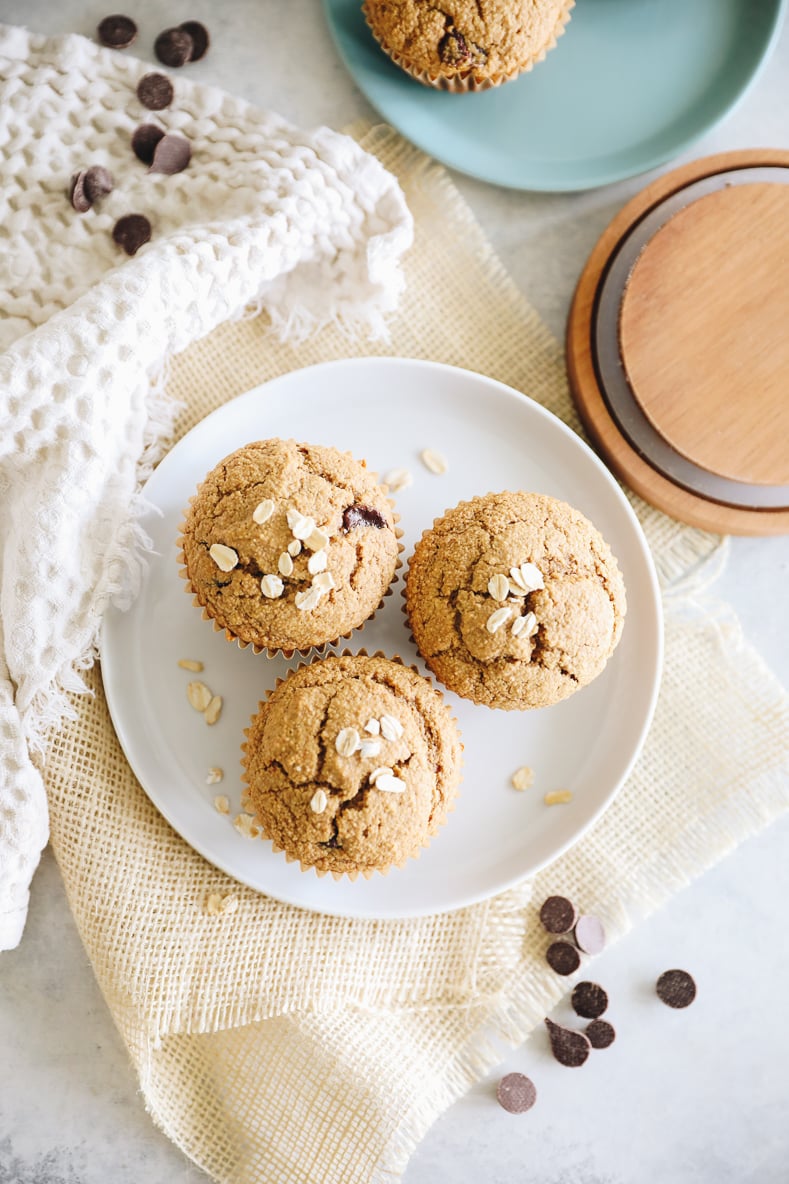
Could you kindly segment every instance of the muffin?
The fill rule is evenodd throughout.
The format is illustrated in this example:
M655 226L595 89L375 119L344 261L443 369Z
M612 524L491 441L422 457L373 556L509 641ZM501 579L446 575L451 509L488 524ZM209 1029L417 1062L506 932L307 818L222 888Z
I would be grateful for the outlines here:
M477 703L508 710L544 707L564 699L593 680L602 671L620 639L626 608L624 583L612 551L589 520L565 502L543 495L524 492L502 492L475 498L450 509L423 534L410 561L405 588L406 610L416 644L429 668L446 687Z
M381 47L395 63L418 81L435 88L458 92L484 90L501 84L532 68L556 43L569 19L574 0L447 0L440 6L421 0L365 0L363 8L367 22Z
M399 661L363 654L330 657L302 666L277 685L251 722L243 752L245 799L265 835L289 859L323 874L369 877L375 871L383 873L420 853L445 820L454 802L460 777L462 747L457 726L440 693L422 676Z
M204 615L231 640L270 652L305 652L347 635L374 614L393 579L399 560L397 517L384 491L362 462L332 448L275 439L248 444L220 461L201 483L186 512L180 542L181 573Z

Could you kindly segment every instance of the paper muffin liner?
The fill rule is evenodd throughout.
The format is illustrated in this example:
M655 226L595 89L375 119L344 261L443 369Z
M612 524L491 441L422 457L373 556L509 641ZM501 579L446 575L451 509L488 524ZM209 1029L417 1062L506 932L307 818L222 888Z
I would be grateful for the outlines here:
M192 599L192 604L201 609L202 619L211 622L214 632L223 632L226 642L237 645L240 650L251 648L256 655L264 653L268 658L283 657L289 660L295 655L304 658L325 656L327 652L343 640L348 640L355 634L361 633L383 607L387 598L392 595L403 561L404 546L401 540L404 532L400 526L400 516L393 500L387 496L386 500L391 510L393 529L397 543L397 555L391 578L378 603L364 620L347 631L334 637L305 647L265 646L240 638L226 621L218 619L200 599L199 592L192 584L186 564L183 533L188 513L187 509L179 526L177 542L177 558L180 578L184 581L184 590ZM197 496L197 492L188 499L188 506L192 506ZM387 494L388 486L383 482L378 482L379 487ZM372 477L378 478L377 472L369 471ZM347 451L344 455L353 455Z
M534 491L520 490L489 490L488 492L464 499L447 508L434 518L430 525L425 528L416 542L409 558L401 591L402 602L401 610L405 617L410 640L437 682L443 687L467 701L494 711L512 711L539 710L541 707L528 705L524 707L514 703L491 703L467 693L448 683L434 667L433 660L422 651L413 631L409 603L409 577L416 550L424 540L448 514L467 506L507 492L533 494L546 497L553 501L564 505L584 518L603 541L621 578L621 570L617 559L603 535L591 520L579 510L563 499L544 494L538 495ZM622 579L624 597L619 625L614 641L603 666L595 677L599 677L618 645L621 637L626 610L626 590ZM567 695L554 701L559 703L591 683L583 683Z
M417 849L384 867L371 867L343 870L318 867L314 864L305 862L290 853L272 837L267 834L264 823L255 812L253 824L261 830L263 838L270 842L274 851L283 854L288 863L298 863L302 872L312 872L320 878L329 873L335 881L346 879L354 882L361 876L368 881L376 874L386 876L392 868L402 868L421 855L422 851L429 847L433 837L438 834L455 808L459 794L458 787L462 779L464 745L458 723L440 691L429 677L423 674L415 665L408 663L398 654L390 656L379 650L371 654L365 649L353 652L345 648L341 653L328 655L315 661L320 662L342 657L380 658L397 664L413 672L428 685L438 698L444 726L450 724L454 727L458 740L457 780L452 797L446 804L441 820L432 834L426 834ZM307 661L301 663L284 677L278 677L273 687L267 690L265 699L259 701L256 711L250 721L250 727L244 730L244 740L241 745L242 782L244 786L241 800L247 799L249 782L247 763L249 729L280 686L299 671L317 663ZM252 803L247 801L247 809L254 810Z
M397 51L389 47L381 38L372 21L367 2L362 5L366 22L379 46L396 65L411 77L423 85L451 93L476 93L500 86L531 70L535 65L543 61L549 51L556 46L558 38L563 34L570 19L575 0L566 1L548 41L539 50L517 63L511 70L488 75L473 70L431 73L427 70L415 67Z

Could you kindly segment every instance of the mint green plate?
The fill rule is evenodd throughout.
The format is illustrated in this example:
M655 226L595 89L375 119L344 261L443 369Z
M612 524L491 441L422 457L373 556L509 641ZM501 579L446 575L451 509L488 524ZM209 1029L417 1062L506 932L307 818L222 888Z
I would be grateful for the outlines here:
M542 63L513 82L480 94L455 95L433 90L407 77L379 48L365 22L359 0L324 0L328 21L341 56L358 86L382 117L425 152L461 172L495 184L520 189L563 191L597 187L650 169L676 155L730 111L751 85L777 38L788 0L578 0L564 34Z

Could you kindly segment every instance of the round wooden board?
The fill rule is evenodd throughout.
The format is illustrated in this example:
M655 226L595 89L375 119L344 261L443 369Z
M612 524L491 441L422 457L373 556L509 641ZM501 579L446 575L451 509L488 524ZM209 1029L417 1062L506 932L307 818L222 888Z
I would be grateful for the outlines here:
M690 163L657 179L623 208L599 239L579 279L569 315L566 348L571 390L587 430L606 461L618 476L649 502L681 521L717 532L749 535L789 533L789 509L767 510L739 508L708 500L663 477L629 442L613 418L599 384L592 345L595 302L609 259L636 223L672 195L698 180L735 169L762 167L789 167L789 151L757 149L721 154ZM707 401L706 410L693 410L684 424L678 403L665 396L666 386L652 377L649 337L636 316L640 285L650 265L646 264L642 278L633 273L633 302L621 325L634 350L632 366L636 396L655 426L677 450L712 471L738 480L785 483L787 463L786 428L771 434L763 419L763 408L757 416L739 417L740 446L753 425L755 445L734 449L735 434L730 434L719 460L704 442L704 429L717 414ZM668 283L682 288L681 280L667 263L672 251L661 244L653 260L669 275ZM787 210L782 199L768 200L765 209L770 228L775 231L776 209ZM786 420L785 399L775 405L775 386L768 385L767 403ZM701 310L708 317L703 332L713 334L720 314ZM694 341L692 330L680 319L673 325L685 340ZM722 302L728 316L738 307L734 293ZM766 243L759 252L762 263L777 246ZM659 343L658 358L666 362L668 338ZM785 220L778 236L786 245L789 228ZM742 185L737 192L753 197L749 192L762 186ZM712 238L707 243L707 254L721 245ZM647 260L650 245L660 239L657 233L642 255ZM714 382L708 388L709 395L718 398ZM782 292L779 305L786 309L786 295ZM707 365L715 352L714 345L707 353ZM746 198L730 204L741 207Z

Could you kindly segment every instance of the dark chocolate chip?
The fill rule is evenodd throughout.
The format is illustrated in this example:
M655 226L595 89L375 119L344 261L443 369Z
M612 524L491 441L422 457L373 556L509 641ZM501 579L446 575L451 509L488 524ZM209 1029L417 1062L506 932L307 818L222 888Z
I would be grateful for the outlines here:
M387 526L386 518L376 509L365 505L354 504L346 508L343 514L342 523L342 532L347 533L352 529L358 526L372 526L380 530Z
M190 36L192 40L193 46L189 61L194 62L200 60L206 53L210 45L210 39L209 34L204 25L197 21L187 21L180 24L179 28Z
M138 214L131 214L123 217L116 222L112 233L114 241L130 256L134 255L138 249L151 239L151 224L145 216Z
M580 965L580 956L576 948L567 942L560 941L552 944L546 952L546 959L553 970L562 976L566 976L575 972Z
M454 28L450 28L438 43L438 50L440 58L445 64L459 68L471 65L473 60L472 54L464 35Z
M674 969L664 972L657 981L656 990L659 998L670 1007L678 1009L687 1007L695 1000L697 990L695 982L689 973L680 969Z
M131 142L132 149L139 160L148 165L152 163L156 146L164 136L164 131L156 125L149 123L138 125L133 134Z
M550 896L544 903L540 911L540 919L544 927L549 933L562 934L569 932L575 924L577 917L577 911L572 902L562 896Z
M595 1019L585 1028L585 1033L593 1049L603 1049L608 1047L616 1040L616 1033L614 1027L607 1021L600 1019Z
M587 1036L580 1032L562 1027L546 1017L545 1022L548 1030L553 1056L562 1064L568 1067L580 1067L587 1060L591 1050L591 1043Z
M117 49L125 49L133 43L137 35L137 26L131 18L121 14L112 14L102 19L97 28L97 37L100 43L106 47Z
M572 993L571 1002L576 1014L584 1018L595 1020L605 1012L608 1006L608 997L606 991L598 984L588 981L577 983Z
M191 156L191 147L189 142L183 135L165 134L155 146L153 159L149 172L161 174L172 175L184 170L189 163Z
M605 931L601 921L593 915L582 915L578 920L575 926L574 933L575 940L579 948L584 952L593 955L600 953L605 948Z
M94 165L87 169L83 177L83 184L85 193L91 204L112 192L114 185L112 174L103 166Z
M530 1078L518 1072L513 1072L502 1077L497 1086L496 1093L497 1100L504 1110L514 1114L526 1112L532 1108L536 1101L537 1093L536 1088Z
M154 50L157 57L162 63L170 67L180 67L191 60L194 48L193 40L189 33L182 28L172 27L162 31L158 36L154 44Z
M86 171L82 170L73 175L70 182L69 193L69 199L73 207L77 212L82 213L87 212L91 207L92 203L85 190L85 183Z
M143 76L137 86L137 96L142 105L151 110L161 110L169 106L174 96L174 88L169 78L159 72L152 72Z

